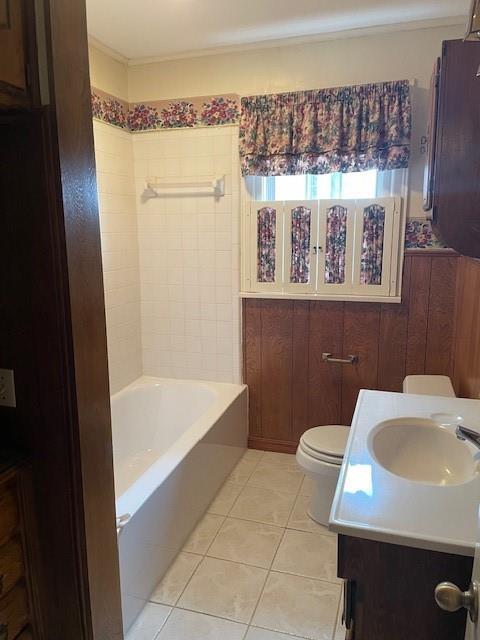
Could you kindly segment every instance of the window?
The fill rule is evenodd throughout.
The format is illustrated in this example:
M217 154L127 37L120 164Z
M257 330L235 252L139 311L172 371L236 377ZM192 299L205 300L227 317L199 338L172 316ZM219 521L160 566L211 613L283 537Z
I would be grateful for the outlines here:
M375 170L347 173L336 173L320 175L298 175L271 177L261 177L249 176L245 178L246 189L252 199L263 201L280 201L330 199L340 198L345 199L381 197L391 197L403 193L407 176L407 169L396 169L388 171L380 171Z
M261 294L267 297L296 296L371 300L400 301L398 295L401 285L399 271L404 226L400 198L380 198L374 195L361 198L342 198L288 199L251 202L245 217L243 256L243 295ZM297 180L286 183L288 179L275 179L275 193L300 193L309 182ZM357 187L352 183L345 183L345 191L354 191ZM314 194L322 190L322 182L316 182Z

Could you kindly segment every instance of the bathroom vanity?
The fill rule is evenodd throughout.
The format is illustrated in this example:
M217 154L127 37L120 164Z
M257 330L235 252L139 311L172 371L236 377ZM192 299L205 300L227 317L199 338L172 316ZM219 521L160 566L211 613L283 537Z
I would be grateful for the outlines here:
M472 443L460 441L454 433L458 425L464 424L480 431L480 401L441 397L362 391L359 396L330 518L330 527L339 534L338 557L338 575L345 580L345 614L348 640L406 640L464 640L466 611L446 612L437 607L434 597L435 586L444 581L452 582L467 591L471 577L477 532L477 520L480 496L479 453Z

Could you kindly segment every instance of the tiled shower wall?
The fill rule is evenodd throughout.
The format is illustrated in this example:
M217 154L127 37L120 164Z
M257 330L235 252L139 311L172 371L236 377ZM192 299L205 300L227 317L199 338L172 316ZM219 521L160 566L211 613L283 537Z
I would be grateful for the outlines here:
M94 135L99 199L100 221L105 294L110 385L111 393L114 393L142 375L141 327L140 320L140 288L139 265L133 155L131 134L109 125L94 121Z
M143 361L143 373L147 375L240 382L240 331L239 272L240 266L239 227L238 126L225 126L144 133L133 135L137 203L141 293L141 314ZM212 196L191 196L144 198L146 176L198 178L226 174L226 196L217 199Z

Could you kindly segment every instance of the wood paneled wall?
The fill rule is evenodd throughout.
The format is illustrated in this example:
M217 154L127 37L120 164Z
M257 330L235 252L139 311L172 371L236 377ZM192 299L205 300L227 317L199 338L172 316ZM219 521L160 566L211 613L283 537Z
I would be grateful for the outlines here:
M361 388L401 391L404 375L425 373L453 375L455 293L458 257L455 253L409 252L405 259L401 304L247 299L243 302L244 359L244 382L249 385L250 403L250 446L281 451L293 452L302 433L312 426L337 423L350 424L358 393ZM359 359L355 365L328 364L322 361L322 352L330 352L340 358L354 353Z
M462 257L459 261L457 280L456 318L456 336L454 374L454 383L458 395L463 397L480 399L480 260L476 260Z

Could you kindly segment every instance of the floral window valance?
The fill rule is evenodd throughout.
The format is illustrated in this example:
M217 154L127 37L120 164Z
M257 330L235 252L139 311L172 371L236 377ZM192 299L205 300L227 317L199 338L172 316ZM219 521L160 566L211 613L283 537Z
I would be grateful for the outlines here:
M382 170L408 167L410 146L411 118L409 81L397 81L383 83L310 91L248 97L242 99L240 126L240 154L243 175L269 176L361 171L373 169Z

